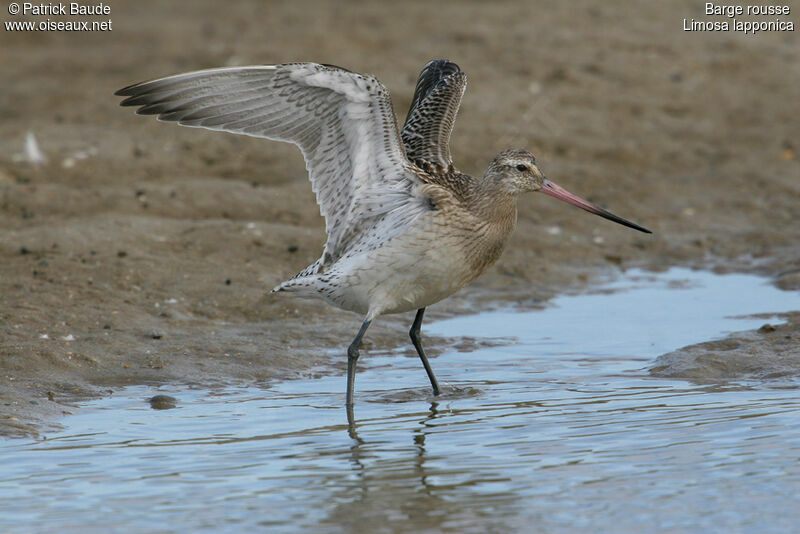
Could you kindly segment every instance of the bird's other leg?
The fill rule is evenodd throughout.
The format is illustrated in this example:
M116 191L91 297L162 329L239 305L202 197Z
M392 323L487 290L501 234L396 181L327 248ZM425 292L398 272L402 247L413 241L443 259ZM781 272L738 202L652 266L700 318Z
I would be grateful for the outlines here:
M358 348L365 333L371 322L370 320L364 320L358 333L348 348L347 390L346 403L349 412L348 417L352 411L353 401L354 384L356 364L359 354Z
M421 341L420 332L425 308L420 308L417 312L415 319L409 332L410 337L414 346L416 349L431 383L434 395L439 395L440 391L438 383L426 356Z

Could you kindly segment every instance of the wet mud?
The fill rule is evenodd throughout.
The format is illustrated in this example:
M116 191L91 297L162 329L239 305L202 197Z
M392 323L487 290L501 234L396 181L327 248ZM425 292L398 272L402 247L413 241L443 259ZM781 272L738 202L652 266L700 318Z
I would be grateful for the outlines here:
M800 289L800 123L797 119L800 49L798 32L744 33L682 32L681 19L699 14L699 1L600 4L586 0L545 4L444 2L434 18L425 2L336 5L312 0L286 3L196 1L189 10L182 4L112 2L112 33L1 32L0 153L0 434L36 433L48 429L79 400L125 385L164 382L265 384L310 373L342 372L346 363L342 353L361 320L320 303L267 293L269 289L315 260L324 244L324 228L298 151L289 145L162 124L119 107L114 90L143 79L214 66L312 60L375 74L392 92L396 115L404 117L419 69L432 57L449 57L469 75L469 85L451 142L456 164L466 173L481 174L494 154L512 146L533 150L550 178L580 195L654 231L651 237L614 225L537 194L519 199L519 225L502 259L489 273L458 295L429 309L429 320L512 302L532 307L561 292L578 290L633 266L659 270L676 265L765 274L789 291ZM795 359L798 321L794 315L774 332L750 332L726 341L690 347L658 361L658 373L693 378L690 364L673 365L681 354L729 361L759 350ZM411 316L384 317L371 329L364 349L406 345ZM32 164L24 149L28 131L34 135L46 163ZM433 353L460 340L429 340ZM727 378L728 370L703 379Z

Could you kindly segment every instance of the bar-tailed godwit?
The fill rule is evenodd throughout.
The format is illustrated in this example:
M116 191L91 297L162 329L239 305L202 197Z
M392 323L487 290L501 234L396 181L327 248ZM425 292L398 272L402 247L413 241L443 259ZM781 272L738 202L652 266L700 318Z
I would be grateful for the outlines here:
M140 106L136 113L155 115L164 121L294 143L302 151L320 210L326 221L327 240L321 258L272 290L323 298L335 306L363 315L363 323L348 349L347 398L348 415L352 414L355 371L360 342L372 321L381 314L417 311L409 334L437 396L440 389L421 344L420 329L426 307L449 296L477 278L498 260L516 224L516 197L523 192L541 192L618 223L643 232L650 231L577 197L546 178L528 150L506 150L495 156L481 179L461 173L453 164L448 142L466 85L466 76L455 63L440 59L428 63L421 72L404 127L399 134L388 90L375 78L326 64L304 63L212 69L181 74L132 85L118 91L124 106Z

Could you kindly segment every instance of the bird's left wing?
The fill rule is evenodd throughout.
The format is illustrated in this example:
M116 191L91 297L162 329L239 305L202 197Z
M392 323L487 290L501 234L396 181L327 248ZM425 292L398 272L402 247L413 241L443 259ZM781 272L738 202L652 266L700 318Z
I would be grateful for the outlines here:
M156 115L160 120L177 122L182 125L230 132L295 143L302 151L321 213L325 218L328 237L322 263L334 262L380 217L413 201L413 186L422 183L407 159L399 139L389 93L377 79L332 66L312 63L292 63L282 65L221 68L187 73L136 84L120 90L115 94L128 97L120 104L127 106L139 106L138 113Z
M446 171L452 163L449 146L450 137L466 86L466 76L456 64L445 59L431 61L424 67L419 76L414 95L401 135L409 159L424 168L429 164L434 164Z

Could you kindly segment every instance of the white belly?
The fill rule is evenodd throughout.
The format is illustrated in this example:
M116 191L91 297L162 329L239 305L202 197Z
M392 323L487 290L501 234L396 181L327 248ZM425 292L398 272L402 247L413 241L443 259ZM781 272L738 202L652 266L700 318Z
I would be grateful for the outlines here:
M513 228L513 223L493 231L486 231L491 226L477 220L468 213L447 213L443 211L431 211L411 221L399 233L394 221L386 221L387 228L378 228L369 234L374 241L364 241L354 244L351 250L323 272L286 283L283 287L306 295L321 297L337 307L365 315L370 320L381 314L406 312L426 307L451 295L479 276L498 259ZM383 242L377 242L375 236L394 235Z
M325 298L338 307L366 315L371 318L381 314L406 312L428 306L455 293L479 274L471 270L457 241L452 237L439 235L434 231L409 232L390 241L377 249L341 259L326 273L320 277L326 290L320 291ZM329 283L323 282L327 278Z

